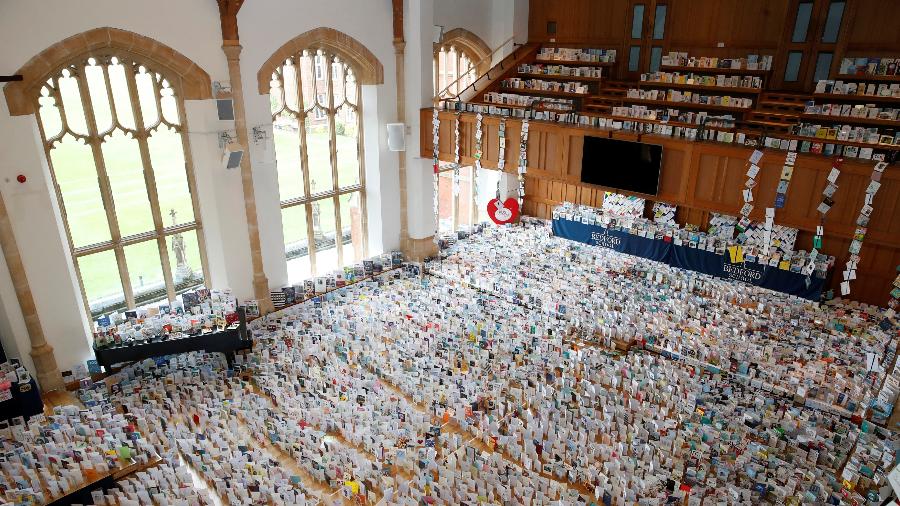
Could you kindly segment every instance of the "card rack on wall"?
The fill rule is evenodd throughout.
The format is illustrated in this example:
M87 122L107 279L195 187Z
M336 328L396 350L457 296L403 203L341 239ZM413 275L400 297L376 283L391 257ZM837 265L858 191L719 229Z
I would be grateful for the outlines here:
M656 72L642 74L640 80L616 80L618 64L615 49L568 47L549 44L518 61L516 65L490 76L482 92L465 102L443 102L442 109L544 121L661 136L759 147L864 160L890 160L892 154L900 151L900 75L894 58L848 58L831 80L818 82L814 94L776 89L777 80L773 78L773 55L753 54L724 58L692 55L674 50L663 56Z

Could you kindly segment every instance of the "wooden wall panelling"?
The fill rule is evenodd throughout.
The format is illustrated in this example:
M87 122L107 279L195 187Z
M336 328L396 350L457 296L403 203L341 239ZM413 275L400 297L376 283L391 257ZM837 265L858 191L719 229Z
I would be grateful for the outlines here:
M690 224L698 226L702 230L708 229L709 219L710 212L683 206L679 206L676 210L676 222L682 226Z
M681 224L696 224L705 230L710 211L737 215L743 201L740 191L745 182L751 148L712 143L687 141L646 135L641 140L664 145L663 162L658 200L679 205L676 220ZM635 140L639 135L578 126L531 122L524 213L548 219L555 204L567 200L600 208L605 188L580 183L581 149L584 135L610 136ZM874 203L875 208L861 254L859 277L852 285L852 298L884 305L900 255L900 169L893 164L886 169ZM826 157L800 154L798 158L784 208L776 211L775 223L800 229L797 249L811 248L812 233L819 222L818 206L832 160ZM843 267L874 162L847 160L843 164L834 206L827 216L822 252L836 256L839 268ZM754 218L762 221L765 207L771 206L785 156L784 152L766 149L764 154L759 185L755 192ZM484 132L485 155L481 163L487 168L497 168L499 119L486 116ZM516 174L520 121L508 118L506 173ZM440 158L452 162L453 150L452 126L455 115L449 112L441 112ZM474 114L463 113L461 133L474 138ZM464 139L464 163L472 164L473 141ZM422 156L431 158L430 126L422 144ZM431 109L423 109L423 124L430 125ZM830 282L833 289L841 281L838 274Z
M746 179L747 159L753 150L746 147L643 136L643 141L664 144L663 166L658 200L704 210L736 214L743 203L740 191ZM531 122L528 177L580 185L580 149L585 135L607 135L609 131L576 126ZM818 223L817 206L832 162L829 158L813 155L799 155L785 208L777 210L776 222L806 230L813 230ZM849 238L854 233L855 222L874 163L849 160L844 163L834 206L828 217L826 231ZM900 247L900 221L893 218L899 206L896 202L900 193L900 173L893 164L886 171L882 179L882 187L875 201L876 212L870 224L867 239L893 247ZM762 219L764 208L773 205L775 190L785 155L779 150L765 150L759 184L755 194L755 210L752 217ZM516 174L520 120L508 119L507 124L508 139L506 171ZM496 167L496 130L491 127L495 118L486 118L485 142L487 149L483 164L490 168ZM442 159L452 159L452 136L440 138ZM441 112L441 131L447 134L452 131L453 113ZM464 161L471 161L472 140L462 142ZM638 139L635 133L612 132L614 138ZM462 115L462 125L470 124L474 117L470 112ZM430 148L423 144L423 156L430 156ZM464 134L473 135L473 128L462 128ZM567 142L569 147L567 156L564 148ZM560 165L567 161L567 168Z
M667 137L646 136L645 141L663 146L662 167L660 175L658 196L659 200L677 204L684 203L689 179L690 164L693 152L693 145L673 141Z
M594 43L602 47L610 47L622 45L622 28L626 23L628 0L531 0L529 7L529 37L531 41L549 42L551 38L555 38L557 43ZM557 31L554 36L547 33L547 21L556 21Z
M845 50L847 56L900 56L900 31L897 26L900 13L900 4L895 0L849 0L845 9L852 12L852 18L845 20L849 22Z

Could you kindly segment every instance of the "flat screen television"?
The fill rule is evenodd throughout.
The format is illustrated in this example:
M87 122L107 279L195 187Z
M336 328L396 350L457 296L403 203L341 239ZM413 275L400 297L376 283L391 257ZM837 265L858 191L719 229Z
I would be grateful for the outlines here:
M581 179L583 183L595 185L631 192L657 196L662 153L662 146L637 142L585 136L584 141Z

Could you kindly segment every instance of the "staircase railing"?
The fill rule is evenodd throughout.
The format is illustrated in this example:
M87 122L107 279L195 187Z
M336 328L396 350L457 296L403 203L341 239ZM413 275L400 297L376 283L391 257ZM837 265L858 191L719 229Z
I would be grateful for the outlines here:
M434 96L434 103L436 107L441 101L457 99L465 90L479 82L484 76L490 74L490 69L480 76L467 86L455 94L449 93L448 95L449 90L455 86L467 76L471 73L476 71L483 63L492 61L495 54L505 47L509 43L515 39L511 36L494 49L490 54L482 58L476 63L471 66L467 71L459 75L456 79L441 90ZM514 51L510 54L516 54L520 46L514 43ZM503 70L503 60L501 60L499 65Z

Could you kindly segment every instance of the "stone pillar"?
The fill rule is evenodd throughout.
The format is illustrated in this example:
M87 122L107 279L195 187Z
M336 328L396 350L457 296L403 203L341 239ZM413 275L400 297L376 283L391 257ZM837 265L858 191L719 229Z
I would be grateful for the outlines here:
M273 307L270 297L268 281L264 271L259 234L252 170L250 163L249 148L240 65L240 53L242 48L238 42L233 40L225 40L222 47L227 59L234 107L235 127L238 143L244 151L244 155L241 160L241 173L244 197L244 203L247 222L253 274L253 290L262 314L271 312Z
M30 353L36 370L37 380L42 390L47 391L64 388L64 383L56 362L53 348L46 341L27 278L2 195L0 195L0 248L3 252L22 314L24 319L31 343L31 349Z
M393 43L395 51L395 59L397 90L397 122L406 123L405 90L405 44L403 28L403 0L392 0L393 22ZM400 230L401 250L407 258L412 258L408 222L408 195L407 191L406 152L398 152L400 192Z

